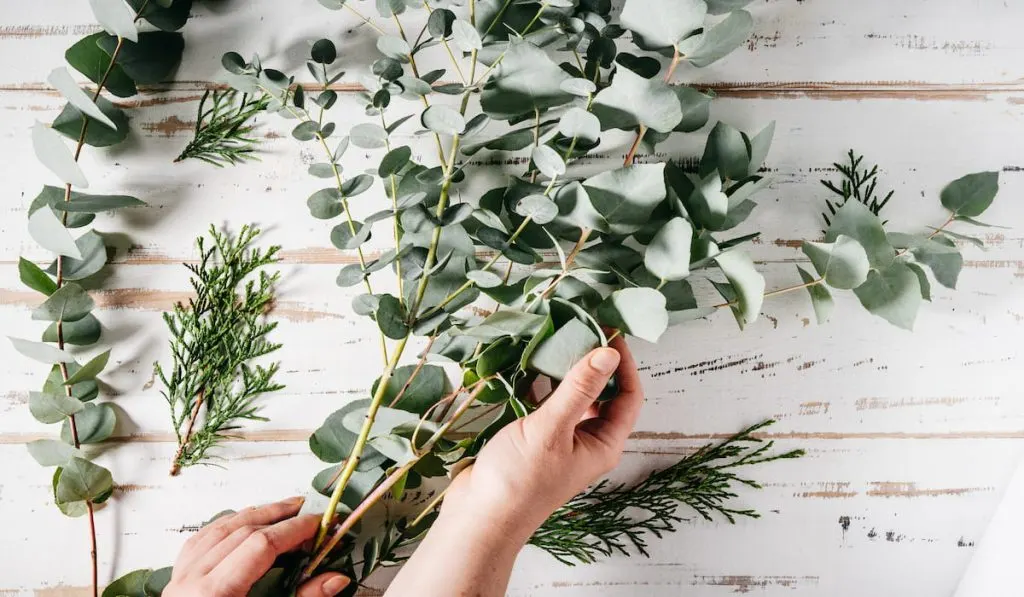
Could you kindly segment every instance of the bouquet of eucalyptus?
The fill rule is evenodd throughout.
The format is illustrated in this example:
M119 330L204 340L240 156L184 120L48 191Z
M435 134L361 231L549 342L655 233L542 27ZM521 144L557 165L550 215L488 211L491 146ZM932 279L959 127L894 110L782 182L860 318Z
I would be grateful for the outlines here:
M668 327L729 309L741 327L756 321L765 297L806 288L820 323L832 315L832 290L852 290L866 310L908 329L931 289L926 267L940 284L953 286L962 263L952 222L974 223L996 195L996 173L971 174L947 186L940 200L951 211L947 222L925 234L887 233L879 214L885 203L874 194L875 172L844 166L844 182L834 184L824 239L803 246L815 273L800 268L802 283L771 291L742 246L757 236L728 233L752 215L755 194L770 182L762 171L775 127L747 133L720 121L710 129L701 159L682 163L639 158L675 135L696 134L708 124L712 95L684 82L689 71L717 62L747 39L753 22L743 0L629 0L614 14L609 0L453 1L376 0L377 17L366 16L351 0L319 0L328 9L351 11L377 32L377 52L358 75L366 119L342 134L329 116L339 100L338 48L326 38L312 44L308 68L315 82L307 83L234 52L223 57L229 83L244 98L240 107L200 119L194 151L228 164L234 151L253 152L247 141L222 132L247 127L238 115L257 105L293 121L292 137L314 145L319 156L308 172L325 183L305 201L312 217L333 222L330 242L358 258L336 275L339 287L362 287L351 308L377 326L384 369L364 399L349 403L328 417L309 439L310 450L328 465L312 482L328 500L313 552L273 572L283 586L320 571L337 569L361 581L380 566L400 561L401 552L428 529L443 493L410 515L389 507L370 525L363 517L384 501L400 502L427 479L456 476L503 426L537 408L526 396L538 377L559 380L580 357L621 333L656 343ZM737 474L734 468L800 454L772 455L750 429L632 487L599 487L573 501L546 523L533 542L568 563L645 545L643 535L672 531L678 504L688 504L704 517L756 514L727 507L735 484L757 485ZM350 145L375 160L375 168L350 175L343 164ZM422 72L419 62L428 51L450 56L451 68ZM612 168L583 158L619 149L623 160ZM698 302L701 284L713 289L721 300ZM518 170L494 169L493 153ZM651 516L631 516L633 507Z

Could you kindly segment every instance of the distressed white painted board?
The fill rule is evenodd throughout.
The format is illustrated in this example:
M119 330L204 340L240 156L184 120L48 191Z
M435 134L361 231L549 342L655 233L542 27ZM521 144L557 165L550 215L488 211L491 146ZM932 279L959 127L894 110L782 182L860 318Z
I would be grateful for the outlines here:
M936 301L924 307L913 335L865 314L850 295L840 298L836 320L816 327L807 297L796 292L767 302L760 321L741 333L726 314L670 331L659 347L634 342L649 398L617 479L631 480L707 441L769 416L780 420L770 433L782 449L807 447L807 459L776 464L757 473L766 489L741 493L740 502L767 515L735 526L697 521L651 546L652 559L613 558L599 565L569 569L532 550L522 554L513 579L511 595L715 595L945 596L952 593L1024 448L1024 235L1024 86L1020 82L1024 51L1018 39L1024 4L994 0L865 0L754 0L755 34L747 48L696 76L723 96L713 104L713 116L751 131L776 120L776 141L767 164L775 178L745 231L764 231L752 251L772 288L795 283L800 239L819 235L822 190L818 182L851 145L882 165L883 185L898 191L887 215L896 227L916 232L943 220L936 196L944 183L971 170L1001 169L1003 192L985 219L1012 227L983 234L989 252L968 248L959 291L936 288ZM334 286L336 270L355 258L329 247L327 224L308 217L304 199L319 186L304 171L316 159L313 145L299 147L280 118L263 119L264 161L222 171L198 163L170 164L188 139L200 90L219 74L219 55L227 50L255 51L299 74L308 41L328 34L341 41L343 61L352 65L370 52L372 38L350 13L327 13L314 2L231 1L215 13L204 7L186 29L189 47L176 83L126 102L133 119L133 140L114 151L85 150L82 164L95 189L137 194L151 207L98 218L98 229L117 235L118 253L96 296L113 354L105 395L123 411L122 424L100 460L111 467L122 488L98 517L102 579L139 566L167 565L193 527L219 510L304 492L319 463L309 454L304 440L323 418L349 399L363 396L380 362L372 323L349 313L352 290ZM188 295L187 273L178 263L195 257L190 241L210 224L251 222L266 226L265 242L284 244L277 336L287 389L266 402L271 423L246 426L243 440L224 449L228 470L192 469L173 481L164 474L174 447L158 386L151 385L152 362L169 357L160 312ZM34 121L52 119L62 103L42 82L71 42L95 28L86 3L33 3L0 10L0 170L4 191L0 224L0 331L30 338L43 329L28 316L37 299L18 284L17 256L45 259L25 233L25 210L47 175L31 156L27 132ZM33 422L24 403L44 372L0 343L0 526L5 533L0 595L84 596L88 580L85 521L64 519L49 503L49 476L32 462L22 444L53 431ZM610 136L602 153L579 166L586 173L620 160L629 139ZM659 157L700 155L701 137L693 135L659 148ZM358 101L345 94L333 113L343 128L363 119ZM523 161L478 154L475 165L521 171ZM374 153L350 152L345 165L350 174L373 164ZM355 210L370 214L384 199L379 187L359 198ZM409 141L422 156L433 150L408 129ZM386 233L370 245L386 247Z

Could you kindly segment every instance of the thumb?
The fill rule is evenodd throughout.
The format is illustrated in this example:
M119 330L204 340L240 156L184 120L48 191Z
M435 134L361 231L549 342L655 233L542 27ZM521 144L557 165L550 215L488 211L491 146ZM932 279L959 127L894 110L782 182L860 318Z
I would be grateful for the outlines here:
M324 573L309 580L299 587L295 597L333 597L346 588L350 584L351 579L339 573Z
M619 353L611 348L598 348L591 352L573 366L558 387L535 414L547 432L556 433L574 430L580 419L599 396L619 364L621 358Z

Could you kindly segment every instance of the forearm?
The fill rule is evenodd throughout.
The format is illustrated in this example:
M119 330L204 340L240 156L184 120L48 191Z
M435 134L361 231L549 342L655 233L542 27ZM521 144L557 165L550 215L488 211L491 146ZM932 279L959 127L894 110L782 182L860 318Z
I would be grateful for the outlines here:
M478 520L453 508L443 508L428 534L387 590L386 597L499 597L504 596L517 555L530 536L526 529L516 529L487 520Z

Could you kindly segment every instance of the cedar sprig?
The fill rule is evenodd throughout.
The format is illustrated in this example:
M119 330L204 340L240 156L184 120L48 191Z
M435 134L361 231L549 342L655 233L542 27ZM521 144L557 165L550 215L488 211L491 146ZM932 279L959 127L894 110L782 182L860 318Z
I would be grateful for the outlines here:
M879 215L881 211L893 196L894 191L890 190L881 200L876 193L878 178L878 164L870 168L860 168L864 155L857 156L852 149L847 152L849 164L834 163L835 168L839 171L842 177L838 184L824 179L819 182L842 199L834 200L826 199L826 203L829 213L821 213L827 227L831 225L830 216L834 216L842 205L852 198L867 206L875 215Z
M273 379L279 368L277 362L266 366L251 364L253 360L276 351L281 345L267 341L268 334L277 326L277 322L267 322L264 317L274 300L274 287L280 273L255 272L277 260L278 245L263 251L249 246L260 232L257 227L243 226L237 238L210 227L210 244L203 236L196 240L200 257L199 264L185 264L192 274L191 283L195 295L186 306L179 303L164 318L170 333L173 364L169 376L157 362L155 370L165 388L162 393L170 407L172 422L179 444L171 470L173 476L181 469L207 460L210 448L229 438L243 420L267 420L258 415L257 399L263 394L284 388Z
M262 93L256 96L231 90L221 91L207 90L200 101L193 138L174 161L179 162L192 157L220 167L237 164L252 159L258 159L255 152L259 141L250 135L255 128L253 121L256 116L267 108L270 99Z
M633 486L620 485L612 486L605 480L581 494L555 512L530 539L530 543L546 551L564 564L592 563L599 557L619 553L629 556L631 547L648 558L647 541L649 534L658 537L674 531L686 519L679 511L680 506L687 506L706 520L713 520L717 514L733 524L737 517L759 518L759 514L751 509L738 509L730 505L737 486L761 488L756 481L740 476L736 468L803 456L803 450L795 450L779 454L771 453L774 443L757 438L753 434L775 422L766 421L750 427L717 444L706 445L668 468L651 473L647 478Z

